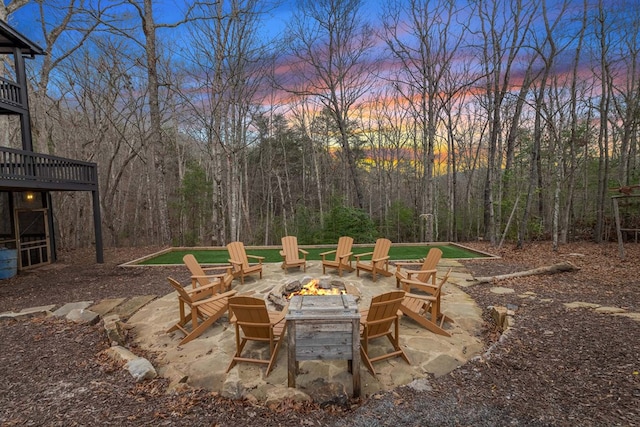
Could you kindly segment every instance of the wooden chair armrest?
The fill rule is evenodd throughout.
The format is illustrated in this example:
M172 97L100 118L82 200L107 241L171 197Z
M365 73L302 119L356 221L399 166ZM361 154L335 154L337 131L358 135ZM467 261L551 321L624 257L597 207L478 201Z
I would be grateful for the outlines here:
M366 253L356 254L353 256L357 259L355 260L359 260L359 258L365 256L369 256L373 255L373 252L368 252Z
M298 251L305 255L307 255L310 253L307 251L299 248L298 250L300 250Z
M217 294L212 297L195 302L191 305L198 307L197 306L210 302L215 301L233 296L238 292L236 290L232 290L224 293Z
M373 262L386 261L384 260L388 261L390 257L391 256L387 256L380 258L372 259Z
M435 269L431 270L406 270L408 278L411 279L412 274L413 275L426 273L435 274L437 273L437 270Z
M324 257L325 256L330 254L335 253L338 251L336 250L332 250L318 254Z
M232 260L234 259L229 259L228 262L235 266L242 266L243 262L242 261Z
M396 264L394 265L399 266L405 266L418 265L422 265L421 263L417 262L406 262L398 261L394 263Z
M266 258L262 256L248 255L246 256L249 258L256 259L258 260L261 265L262 263L262 261Z
M228 265L218 265L220 266L216 266L210 267L202 268L203 271L211 271L223 269L227 269L227 270L232 268L232 266Z
M435 286L428 282L423 282L418 280L406 279L401 279L401 283L406 283L410 285L417 286L427 287L433 289L437 289L437 285Z
M354 254L351 252L348 253L340 256L339 257L340 260L345 259L345 258L350 259L350 257Z
M222 277L224 277L225 273L219 273L221 274L203 275L194 275L190 276L192 280L193 279L208 278L213 278L218 279Z
M407 292L406 294L405 292L405 297L410 297L422 300L427 301L433 302L437 300L437 298L433 296L429 295L414 294L412 293Z
M191 296L196 295L202 293L206 293L212 289L212 288L216 288L220 286L221 282L222 281L217 281L219 282L212 282L206 285L195 287L191 289L189 289L185 288L185 291ZM208 276L192 276L192 280L193 279L200 277L210 277Z
M364 320L363 322L361 318L361 324L368 327L374 326L380 324L382 324L389 321L391 317L392 318L393 318L397 317L397 313L392 316L389 316L385 318L370 320Z
M433 273L431 274L437 273L437 269L432 269L430 270L411 270L412 275L413 274L428 273Z
M286 312L286 310L282 310L284 311L278 313L274 315L273 320L273 324L277 324L285 320ZM273 316L273 311L272 314Z
M409 293L411 288L415 288L422 291L430 293L437 291L437 286L434 286L428 283L414 280L405 279L401 279L402 289Z

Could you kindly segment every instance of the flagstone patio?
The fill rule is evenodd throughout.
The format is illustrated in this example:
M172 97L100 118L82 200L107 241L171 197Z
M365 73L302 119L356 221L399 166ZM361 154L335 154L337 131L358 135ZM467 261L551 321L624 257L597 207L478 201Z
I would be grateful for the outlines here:
M289 398L326 403L332 399L345 399L352 394L352 379L347 370L347 361L301 361L295 389L287 388L287 339L279 354L276 366L267 378L264 374L264 367L252 364L237 364L229 373L225 372L235 350L235 332L225 316L198 338L182 346L177 346L183 335L179 332L165 333L179 318L176 292L172 292L151 302L135 313L128 321L137 342L143 349L155 352L159 355L157 368L160 374L178 382L187 378L186 384L215 391L226 397L247 399L268 402ZM400 343L411 361L411 366L400 358L392 358L376 363L377 378L361 365L361 396L366 398L379 391L409 384L417 388L428 387L428 377L444 375L482 352L483 345L479 335L482 323L481 310L463 290L472 277L460 263L454 260L442 259L438 266L440 278L446 269L452 266L453 272L443 290L442 311L455 322L444 325L452 337L440 336L427 331L405 316L400 321ZM320 261L308 262L306 272L291 269L286 274L277 263L264 265L263 279L246 278L243 286L237 279L232 285L239 293L260 296L273 308L267 298L268 294L286 281L307 276L318 278L323 276ZM395 277L381 277L374 283L368 273L362 273L360 278L353 272L343 276L342 280L360 290L361 296L358 305L361 310L368 307L372 296L396 289ZM380 339L379 345L388 345L387 339ZM337 274L332 273L328 275L337 278Z

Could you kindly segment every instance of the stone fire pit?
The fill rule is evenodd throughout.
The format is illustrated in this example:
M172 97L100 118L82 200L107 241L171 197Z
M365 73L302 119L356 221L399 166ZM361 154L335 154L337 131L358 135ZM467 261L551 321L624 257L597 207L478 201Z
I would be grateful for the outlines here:
M344 293L355 296L356 302L360 299L360 293L359 289L351 284L335 278L328 276L318 278L314 278L309 276L305 276L300 279L289 279L281 286L276 288L269 293L267 299L275 306L277 310L282 310L287 304L291 295L298 294L307 285L313 281L317 281L317 288L326 291L331 294L339 294Z

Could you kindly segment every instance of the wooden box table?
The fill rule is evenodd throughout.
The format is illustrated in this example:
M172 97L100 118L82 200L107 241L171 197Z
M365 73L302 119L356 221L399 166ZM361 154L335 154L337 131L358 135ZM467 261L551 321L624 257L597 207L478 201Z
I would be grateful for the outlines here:
M360 316L354 295L309 295L307 296L293 296L290 301L286 317L288 338L288 387L295 387L295 382L298 371L298 362L302 360L327 359L343 359L348 360L348 366L353 378L353 395L357 398L360 394L360 336L359 332Z

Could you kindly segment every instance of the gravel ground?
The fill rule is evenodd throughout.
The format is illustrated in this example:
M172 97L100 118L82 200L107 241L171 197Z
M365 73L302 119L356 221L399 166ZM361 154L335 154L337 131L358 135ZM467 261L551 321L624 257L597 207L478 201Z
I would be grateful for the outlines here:
M344 407L326 407L288 402L272 409L243 401L228 401L208 391L192 389L173 394L166 394L167 382L163 378L136 384L128 373L99 353L108 345L100 326L82 326L55 319L0 320L0 379L0 426L26 425L41 426L99 425L310 426L617 426L640 426L640 324L638 318L601 313L592 308L566 308L565 303L580 301L624 309L628 313L640 313L640 245L627 244L627 260L620 260L615 244L572 243L553 253L549 242L539 242L518 250L506 246L499 250L478 242L470 246L500 255L501 259L464 262L476 277L505 274L569 260L580 269L575 272L522 277L475 285L465 289L483 309L494 304L515 307L515 326L502 335L485 310L486 326L483 335L487 348L484 355L439 378L428 378L429 390L419 392L406 386L362 400L354 400ZM158 248L129 248L105 251L105 264L96 265L93 251L64 252L57 263L0 282L0 312L50 304L148 294L167 294L166 276L187 279L186 269L178 267L121 268L117 265L152 252ZM489 291L493 285L515 289L513 294L498 295ZM153 361L154 354L142 354Z

